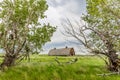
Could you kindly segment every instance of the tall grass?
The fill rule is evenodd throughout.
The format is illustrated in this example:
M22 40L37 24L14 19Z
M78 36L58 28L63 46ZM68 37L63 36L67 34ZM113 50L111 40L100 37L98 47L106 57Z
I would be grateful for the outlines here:
M31 58L31 62L27 62L25 61L21 63L22 64L10 68L4 72L0 72L0 80L120 80L120 79L119 75L113 75L104 77L102 76L98 76L97 74L105 73L109 71L106 70L104 63L105 65L104 61L103 61L97 57L82 56L68 57L58 57L58 59L64 64L60 66L56 63L54 59L55 59L55 56L42 56L32 55ZM78 61L76 63L72 64L66 64L64 63L74 58L77 57L78 59Z

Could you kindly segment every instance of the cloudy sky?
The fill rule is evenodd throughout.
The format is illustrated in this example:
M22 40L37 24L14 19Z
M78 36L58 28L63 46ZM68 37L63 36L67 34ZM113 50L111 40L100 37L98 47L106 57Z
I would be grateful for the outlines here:
M57 31L56 31L51 39L51 42L46 43L44 47L43 48L44 51L46 51L46 54L50 49L55 48L59 48L67 46L70 47L74 47L77 52L78 52L77 46L69 43L67 40L73 40L73 39L66 37L61 33L63 30L63 26L62 28L61 24L64 23L66 18L74 19L79 20L82 15L82 14L86 13L86 1L84 0L47 0L47 2L49 6L49 7L45 14L47 15L47 18L43 20L46 22L49 22L51 25L56 26L57 26Z

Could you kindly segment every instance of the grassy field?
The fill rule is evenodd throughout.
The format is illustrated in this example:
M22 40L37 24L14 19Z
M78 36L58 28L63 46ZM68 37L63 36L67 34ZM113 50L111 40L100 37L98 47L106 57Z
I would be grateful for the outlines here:
M31 57L31 61L29 62L25 61L16 66L12 67L8 69L7 68L5 72L0 71L0 80L120 80L120 76L119 75L103 76L98 76L97 74L107 73L108 71L106 70L104 61L103 61L99 58L95 56L80 56L66 57L58 57L58 58L63 65L58 65L56 61L55 60L55 56L48 56L36 55L32 55ZM76 63L72 64L67 64L64 62L66 62L75 58L77 57L78 59L78 61Z

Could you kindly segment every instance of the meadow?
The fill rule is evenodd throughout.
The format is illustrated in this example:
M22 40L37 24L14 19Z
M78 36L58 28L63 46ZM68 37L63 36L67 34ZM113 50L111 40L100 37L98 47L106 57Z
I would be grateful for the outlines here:
M63 65L59 65L55 60L56 56L38 55L31 55L31 59L30 62L24 60L19 64L10 68L6 68L5 72L0 71L0 80L120 80L120 79L119 75L103 76L99 76L96 74L108 73L108 71L106 69L105 64L103 60L96 56L73 56L69 57L61 56L61 57L59 56L57 57L58 59L62 64ZM66 62L71 60L77 57L78 59L79 60L75 63L71 64L67 64Z

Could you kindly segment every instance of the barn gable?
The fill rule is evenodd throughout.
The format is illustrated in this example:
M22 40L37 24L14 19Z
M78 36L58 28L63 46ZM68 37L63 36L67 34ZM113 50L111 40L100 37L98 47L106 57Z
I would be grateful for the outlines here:
M56 49L56 48L50 50L48 54L50 56L71 56L75 55L75 52L73 48L69 48L65 47L67 48Z

